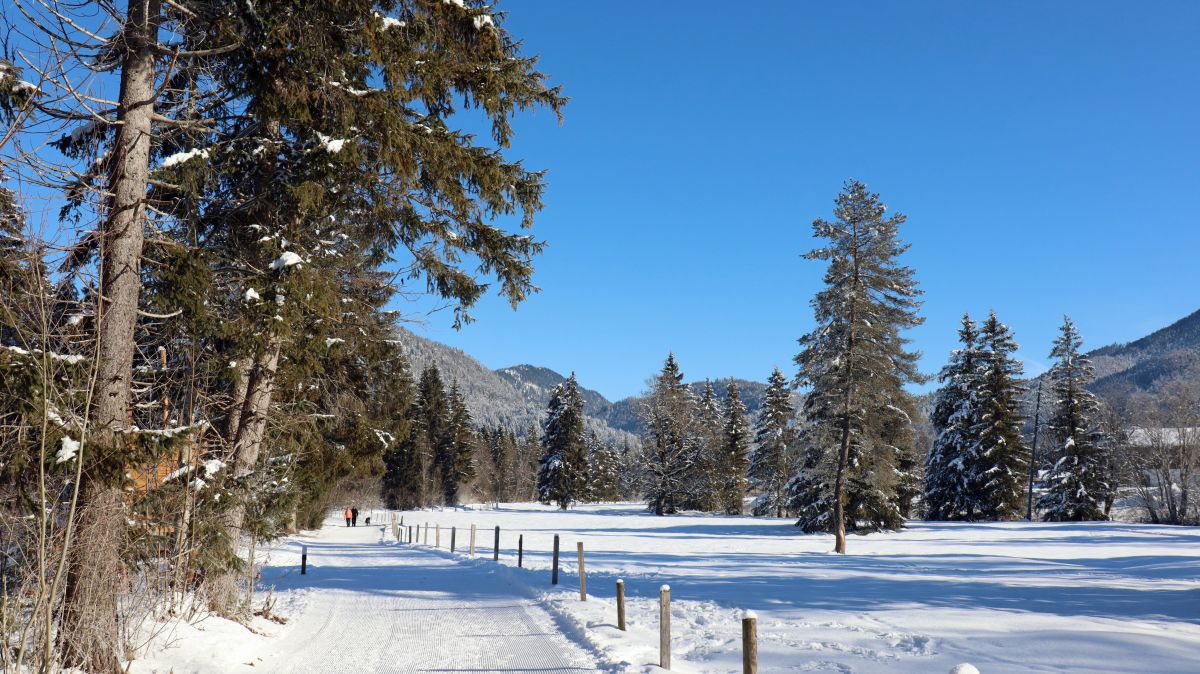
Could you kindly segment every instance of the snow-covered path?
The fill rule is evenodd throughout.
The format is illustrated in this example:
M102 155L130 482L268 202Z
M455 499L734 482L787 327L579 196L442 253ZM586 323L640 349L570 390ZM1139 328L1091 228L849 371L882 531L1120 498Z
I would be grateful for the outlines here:
M327 524L309 544L309 575L288 573L284 584L296 588L308 586L303 610L293 617L254 670L276 672L531 672L548 673L593 672L600 669L593 657L561 632L553 617L524 592L499 574L477 565L462 564L429 549L384 543L379 526L348 528ZM268 566L264 571L264 582L271 573L284 573L283 567Z

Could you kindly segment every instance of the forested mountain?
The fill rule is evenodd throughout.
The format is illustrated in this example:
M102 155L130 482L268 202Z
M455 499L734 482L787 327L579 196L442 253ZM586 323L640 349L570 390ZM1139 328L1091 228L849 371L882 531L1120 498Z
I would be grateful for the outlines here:
M611 427L620 429L639 435L644 431L644 425L640 413L645 403L645 396L633 396L610 404L601 415ZM731 380L737 384L742 403L746 406L748 415L751 419L757 414L763 403L767 387L766 383L736 378L721 378L713 381L716 396L723 407L727 403L727 385ZM704 381L694 381L688 385L693 395L698 398L704 389ZM799 404L798 394L793 394L795 404Z
M419 336L401 327L397 332L397 339L403 347L413 372L419 372L430 364L436 365L447 383L457 381L475 423L482 427L504 427L522 433L531 426L540 424L544 416L551 389L566 378L551 370L525 365L493 371L463 351ZM626 431L610 427L603 416L592 411L606 409L610 403L598 393L581 388L585 403L587 430L594 430L602 441L611 441L619 446L626 440L635 440Z
M516 389L526 401L539 409L545 409L554 387L566 381L566 376L548 368L525 364L495 370L496 374ZM583 400L585 413L590 417L605 418L606 411L612 403L599 393L581 386L578 390Z
M1200 378L1200 310L1180 320L1131 343L1110 345L1089 353L1098 378L1091 388L1117 410L1123 409L1130 396L1138 392L1155 392L1160 384L1177 377Z
M447 382L457 379L477 422L484 426L500 426L522 429L541 419L554 387L566 380L566 375L541 366L521 364L492 371L464 351L419 336L408 330L401 329L398 337L410 359L413 371L418 372L430 363L437 364ZM589 429L596 429L602 439L622 440L629 434L640 436L645 429L640 414L645 401L644 396L634 396L613 402L598 392L581 386L579 391L583 399ZM717 397L724 406L727 384L731 381L736 383L748 414L752 419L762 405L767 387L765 383L741 379L724 378L712 381ZM692 393L699 398L704 386L703 380L689 383ZM795 404L799 404L798 394L793 394Z

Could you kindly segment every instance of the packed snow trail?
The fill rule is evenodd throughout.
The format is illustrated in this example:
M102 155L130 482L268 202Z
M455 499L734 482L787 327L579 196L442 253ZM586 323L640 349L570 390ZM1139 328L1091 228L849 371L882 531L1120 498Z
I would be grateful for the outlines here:
M379 525L347 528L328 522L315 539L308 542L308 575L289 574L284 584L293 588L308 586L304 610L292 617L280 638L259 661L254 670L276 672L517 672L562 673L594 672L600 669L594 657L563 635L548 612L499 574L479 565L461 564L443 554L421 547L387 543Z

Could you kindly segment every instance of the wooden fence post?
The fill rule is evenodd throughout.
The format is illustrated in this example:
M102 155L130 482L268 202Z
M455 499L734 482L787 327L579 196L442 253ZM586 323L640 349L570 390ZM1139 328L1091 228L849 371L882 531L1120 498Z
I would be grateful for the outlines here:
M440 548L440 523L435 523L435 548Z
M746 611L742 621L743 663L743 674L757 674L758 669L756 615L753 611Z
M626 631L625 608L625 585L623 579L617 579L616 584L617 620L617 626L620 631Z
M456 539L456 527L452 527L451 531L451 535L450 548L451 553L454 553L455 549Z
M496 525L495 530L493 552L493 561L498 561L499 556L500 542L500 527Z
M302 548L301 569L300 571L301 575L306 575L307 559L307 546L302 544Z
M469 554L472 559L475 553L476 524L471 524L470 533Z
M523 563L523 534L519 535L518 552L518 567L522 569Z
M552 580L552 584L558 584L559 553L559 535L555 533L553 544Z
M578 565L580 601L587 601L586 582L586 576L584 550L584 543L580 540L577 544Z
M424 526L424 532L423 543L428 546L428 522L426 522Z
M660 590L660 667L667 670L671 669L670 634L670 589L669 585L663 584Z

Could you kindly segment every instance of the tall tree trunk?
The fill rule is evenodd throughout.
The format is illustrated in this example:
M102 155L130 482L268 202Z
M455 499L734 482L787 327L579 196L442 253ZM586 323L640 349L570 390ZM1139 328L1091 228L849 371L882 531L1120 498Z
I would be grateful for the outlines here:
M245 478L253 473L257 466L265 433L269 410L273 397L275 379L281 351L281 340L277 337L271 337L263 354L257 357L249 373L235 392L235 403L240 403L231 412L229 427L231 434L233 478L238 479ZM214 608L223 612L236 610L237 596L237 572L230 570L214 580L210 592ZM226 514L225 523L226 535L235 552L243 533L245 518L245 491ZM253 578L253 558L249 560L249 576Z
M116 135L112 149L108 185L110 200L100 237L100 296L97 309L97 379L90 416L90 456L79 456L88 466L78 487L78 528L70 552L63 618L59 640L65 663L90 672L120 671L120 651L116 584L121 570L120 546L126 526L121 485L121 432L130 426L130 388L140 285L140 266L146 217L146 199L156 78L154 54L160 19L160 0L131 0L122 34L123 55Z

